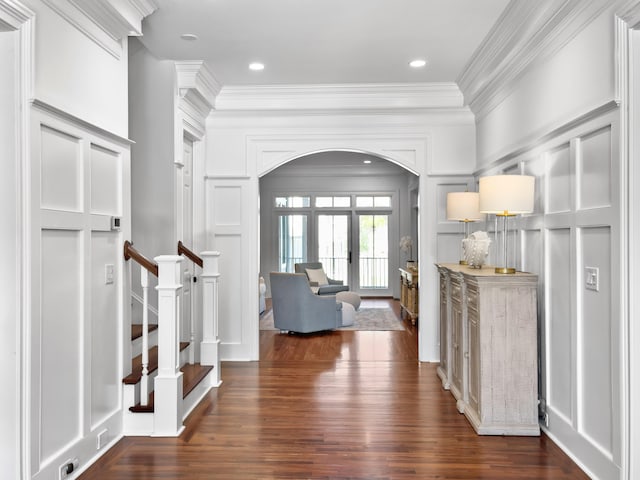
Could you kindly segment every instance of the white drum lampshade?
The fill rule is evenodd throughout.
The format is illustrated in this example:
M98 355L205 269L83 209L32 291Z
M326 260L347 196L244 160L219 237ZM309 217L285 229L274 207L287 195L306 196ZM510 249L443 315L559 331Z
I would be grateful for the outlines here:
M534 208L534 197L535 177L522 175L496 175L483 177L479 178L479 210L484 213L490 213L500 215L511 215L527 213L531 213Z
M447 194L447 219L462 222L464 225L464 241L469 235L469 223L476 221L483 220L485 216L479 210L479 194L476 192L451 192ZM466 265L467 263L461 256L459 264ZM462 247L461 252L462 255Z
M479 209L479 192L451 192L447 194L447 219L466 222L483 220L484 216Z

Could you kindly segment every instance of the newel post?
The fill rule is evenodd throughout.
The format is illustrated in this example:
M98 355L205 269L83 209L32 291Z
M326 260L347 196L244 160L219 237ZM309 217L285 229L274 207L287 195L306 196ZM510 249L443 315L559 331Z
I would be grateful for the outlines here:
M219 274L218 259L221 252L209 251L205 251L200 254L203 260L203 271L200 276L202 280L203 322L203 339L201 343L201 365L213 365L212 386L217 387L222 383L220 371L220 366L219 349L220 341L218 331L219 320L218 315L218 293L220 272Z
M180 281L182 256L174 255L163 255L154 258L158 265L158 284L156 288L158 292L158 374L155 380L154 424L154 436L178 436L183 429L182 420L183 413L182 402L183 382L179 362L179 331L181 308L180 302L182 285Z

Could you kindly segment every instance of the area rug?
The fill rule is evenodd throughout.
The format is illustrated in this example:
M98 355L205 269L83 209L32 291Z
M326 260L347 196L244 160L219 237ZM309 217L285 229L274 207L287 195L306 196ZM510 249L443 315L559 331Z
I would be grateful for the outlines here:
M396 316L390 308L360 308L356 313L356 318L353 326L339 328L341 330L374 331L392 331L396 330L401 331L405 329L404 325ZM272 310L270 310L260 317L260 330L277 330L273 325L273 317Z

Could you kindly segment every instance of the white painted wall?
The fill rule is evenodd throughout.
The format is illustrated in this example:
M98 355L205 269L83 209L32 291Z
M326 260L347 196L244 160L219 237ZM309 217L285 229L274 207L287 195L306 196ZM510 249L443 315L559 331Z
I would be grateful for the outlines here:
M6 387L0 390L0 413L2 428L0 435L0 464L4 465L3 474L7 479L18 479L20 470L20 360L20 310L19 283L21 279L19 264L21 260L19 240L21 225L18 215L19 211L18 170L20 166L16 149L17 135L15 122L18 96L16 81L18 32L0 32L0 64L4 65L0 70L0 156L2 160L3 170L0 176L0 217L4 220L0 235L0 250L3 254L2 267L0 271L0 288L3 306L0 315L0 383Z
M545 61L536 63L520 77L505 100L477 122L478 167L482 175L502 171L537 175L535 213L518 220L520 254L519 267L540 275L539 318L541 368L541 392L549 417L548 434L594 478L607 479L622 478L624 430L624 389L622 292L624 252L620 252L622 221L622 191L619 110L615 107L616 83L615 58L615 24L613 12L607 11L596 18L573 39ZM584 287L584 269L588 265L600 270L600 290L596 293Z
M177 247L174 243L175 233L175 215L174 184L176 148L182 149L182 144L174 145L175 85L175 67L173 61L162 61L152 56L137 38L130 38L129 70L129 136L135 143L132 147L132 240L139 251L149 258L163 254L173 254Z
M114 42L118 58L98 44L60 15L53 11L43 0L25 0L24 3L36 13L35 32L34 87L34 96L39 99L89 122L124 137L127 136L127 58L126 42Z
M576 36L572 41L550 58L525 72L515 86L510 86L511 94L500 104L477 122L477 133L478 167L483 167L548 132L563 125L614 98L615 91L614 64L614 15L609 11L597 18Z
M258 178L291 159L317 151L351 149L388 158L420 175L420 235L419 256L422 284L426 286L421 295L421 361L433 361L438 359L437 310L437 271L433 265L438 257L434 233L439 228L430 201L440 178L431 175L470 174L475 156L473 119L463 108L436 112L389 111L385 115L349 111L283 113L242 111L212 113L209 117L206 148L207 155L205 188L207 196L206 205L207 247L221 251L220 328L222 358L228 360L257 360L259 244Z

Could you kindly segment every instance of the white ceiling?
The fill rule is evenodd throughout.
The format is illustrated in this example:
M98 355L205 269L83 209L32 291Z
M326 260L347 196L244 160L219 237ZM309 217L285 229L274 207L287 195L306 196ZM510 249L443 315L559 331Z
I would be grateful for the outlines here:
M144 20L142 41L155 56L161 59L206 61L219 82L224 85L244 85L455 82L478 47L507 5L509 0L155 0L160 8ZM411 69L407 63L414 58L425 58L429 63L425 69ZM248 64L255 61L263 62L267 67L261 72L249 71ZM198 35L198 40L189 42L179 37L185 33Z

